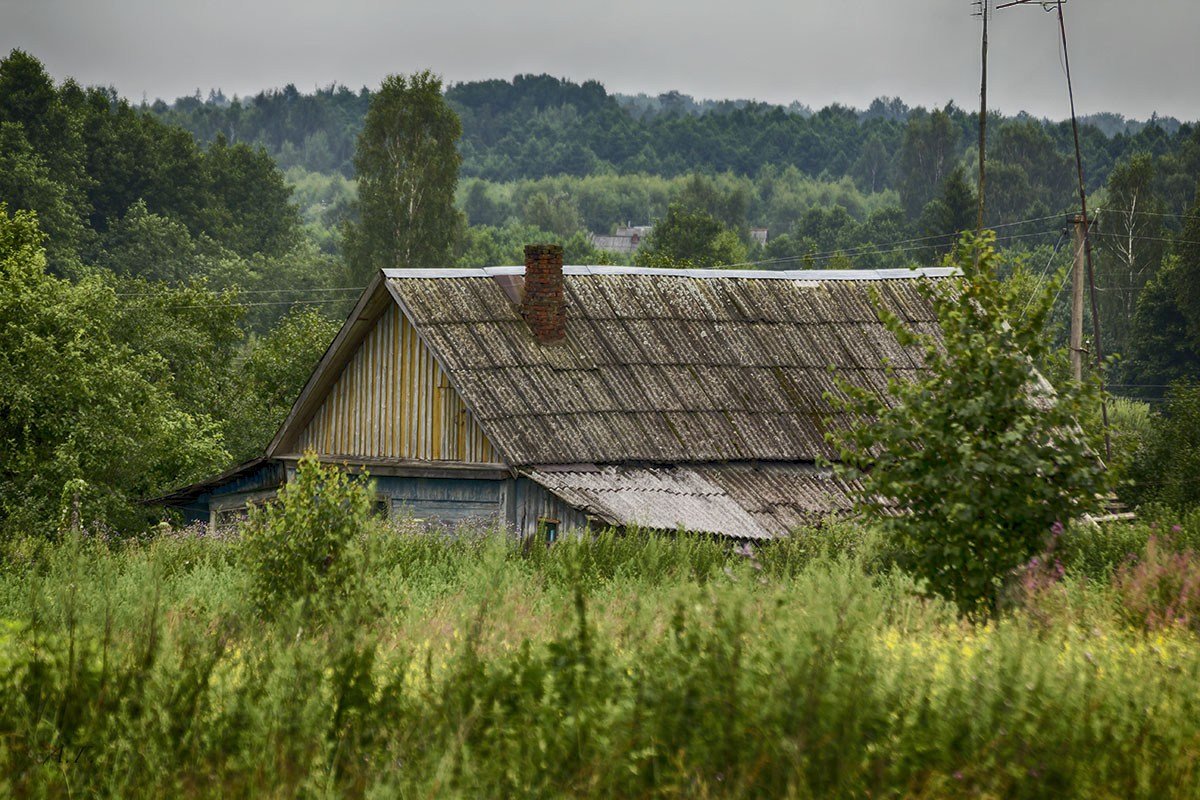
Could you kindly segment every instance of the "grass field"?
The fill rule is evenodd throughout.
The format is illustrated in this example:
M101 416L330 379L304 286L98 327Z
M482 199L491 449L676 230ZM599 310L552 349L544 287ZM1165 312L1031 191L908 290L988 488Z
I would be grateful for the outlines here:
M1142 523L1104 532L1068 530L1050 567L1030 569L1010 593L1006 612L987 622L963 622L950 605L924 596L868 531L844 525L751 552L704 540L605 535L524 549L498 535L449 536L367 526L360 534L353 577L343 591L297 597L267 613L252 602L254 575L238 541L179 532L139 544L107 545L84 536L9 543L0 587L0 795L25 797L664 796L921 797L1187 797L1200 793L1200 652L1187 595L1200 561L1177 552L1200 537L1200 517L1170 532ZM1169 550L1147 542L1166 531L1177 543Z

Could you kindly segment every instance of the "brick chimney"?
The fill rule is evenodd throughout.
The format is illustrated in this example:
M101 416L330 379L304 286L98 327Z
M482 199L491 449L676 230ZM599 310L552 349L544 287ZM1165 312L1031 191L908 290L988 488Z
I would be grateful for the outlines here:
M563 250L561 245L542 244L525 246L525 267L524 294L521 305L521 312L535 339L542 344L548 344L564 339L566 332L566 319L563 288Z

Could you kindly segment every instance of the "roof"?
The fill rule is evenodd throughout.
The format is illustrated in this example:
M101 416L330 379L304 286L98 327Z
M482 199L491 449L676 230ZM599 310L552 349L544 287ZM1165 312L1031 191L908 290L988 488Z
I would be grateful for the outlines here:
M852 486L828 472L808 465L786 464L709 464L668 466L579 465L528 470L525 474L571 505L611 526L713 533L741 539L763 540L781 537L806 524L813 524L829 514L849 512L853 507Z
M914 283L953 274L951 270L805 271L675 270L589 266L564 268L567 337L554 345L538 345L498 279L522 274L524 268L384 270L387 288L404 310L498 450L512 466L594 463L808 462L835 455L823 438L829 426L846 422L825 395L839 395L832 369L849 382L887 397L888 363L902 376L921 368L918 352L900 346L877 317L871 295L917 330L935 331L935 313Z

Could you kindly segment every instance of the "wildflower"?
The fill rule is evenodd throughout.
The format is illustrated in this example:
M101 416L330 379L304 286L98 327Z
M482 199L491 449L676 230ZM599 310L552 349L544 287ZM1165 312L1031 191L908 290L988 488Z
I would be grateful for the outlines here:
M1064 524L1060 521L1056 520L1051 527L1051 532L1054 537L1059 537L1064 531Z
M1182 530L1182 526L1179 524L1174 524L1171 529L1172 533L1179 534Z
M733 550L733 554L746 558L754 558L755 554L753 548L748 542Z

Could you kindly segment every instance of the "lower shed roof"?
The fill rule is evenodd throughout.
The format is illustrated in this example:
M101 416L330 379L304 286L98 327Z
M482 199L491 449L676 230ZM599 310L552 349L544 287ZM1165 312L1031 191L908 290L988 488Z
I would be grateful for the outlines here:
M718 534L740 539L766 540L784 537L797 527L814 524L831 513L846 513L853 509L852 485L830 473L807 464L702 464L637 466L615 465L581 465L537 467L522 472L565 502L606 523L615 526Z

